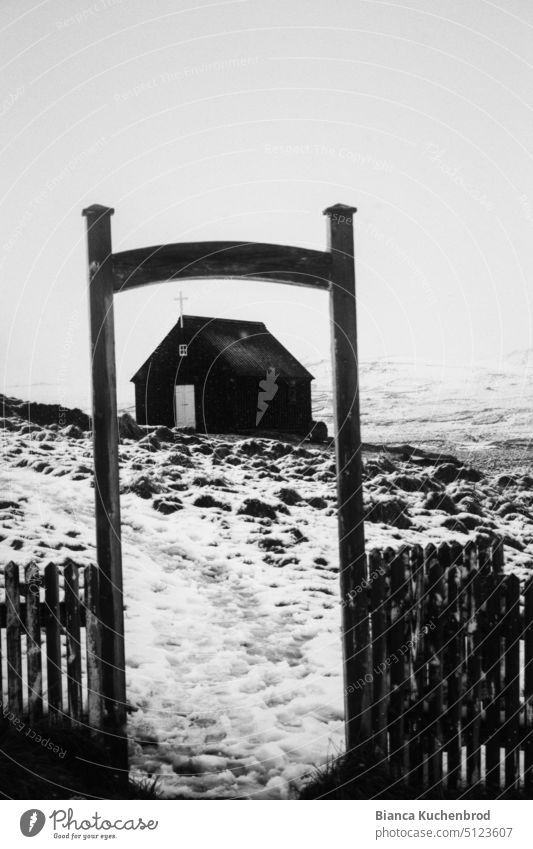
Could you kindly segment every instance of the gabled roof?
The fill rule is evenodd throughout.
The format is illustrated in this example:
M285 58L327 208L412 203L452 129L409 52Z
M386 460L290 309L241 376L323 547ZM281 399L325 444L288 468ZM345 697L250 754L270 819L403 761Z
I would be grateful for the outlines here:
M179 360L178 345L186 342L189 346L189 353L194 356L195 351L207 354L211 363L215 361L225 365L236 375L263 378L268 367L274 367L279 377L283 379L313 380L313 376L267 329L264 323L258 322L196 316L183 316L183 330L179 320L133 377L132 382L143 379L149 367L153 371L160 364L177 364Z

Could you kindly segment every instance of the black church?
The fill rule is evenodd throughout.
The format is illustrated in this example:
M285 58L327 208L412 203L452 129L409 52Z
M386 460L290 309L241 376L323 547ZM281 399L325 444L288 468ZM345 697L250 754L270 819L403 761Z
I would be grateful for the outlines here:
M311 430L311 382L314 378L300 362L259 322L192 316L183 316L171 330L132 378L135 385L137 422L142 425L162 425L193 428L200 432L252 432L256 430L271 430L305 435Z

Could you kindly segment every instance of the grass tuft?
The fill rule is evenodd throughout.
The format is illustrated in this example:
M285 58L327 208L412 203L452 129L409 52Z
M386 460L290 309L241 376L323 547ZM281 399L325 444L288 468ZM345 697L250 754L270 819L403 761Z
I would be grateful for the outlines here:
M362 800L378 799L391 800L420 799L464 799L477 800L516 799L526 800L531 797L524 790L512 789L505 791L498 787L486 787L478 785L452 793L444 788L433 788L426 785L419 785L391 778L390 769L387 764L376 764L377 757L368 752L357 756L349 755L329 758L325 764L315 769L298 795L298 799L307 800L329 799Z

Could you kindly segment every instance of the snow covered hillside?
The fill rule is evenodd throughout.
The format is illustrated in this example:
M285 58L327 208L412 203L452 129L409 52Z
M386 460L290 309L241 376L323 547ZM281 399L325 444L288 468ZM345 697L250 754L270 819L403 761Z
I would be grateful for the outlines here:
M121 471L128 700L139 709L130 716L131 765L146 773L160 775L166 796L286 798L310 770L341 749L343 737L334 464L332 448L265 439L191 435L159 427L138 441L125 439L121 447ZM456 539L461 542L481 532L505 536L507 565L521 575L530 570L533 553L533 481L526 466L508 475L480 471L437 455L392 447L389 451L367 450L365 459L368 546ZM90 434L76 425L28 424L10 408L1 428L3 455L0 510L0 563L63 563L68 556L81 565L94 561L94 524Z
M533 428L533 348L512 353L497 364L468 366L395 359L377 359L360 363L362 436L368 442L409 442L455 453L474 463L488 461L509 471L509 466L530 464L533 458L531 439ZM329 360L305 364L314 376L313 391L314 417L332 423L331 372Z

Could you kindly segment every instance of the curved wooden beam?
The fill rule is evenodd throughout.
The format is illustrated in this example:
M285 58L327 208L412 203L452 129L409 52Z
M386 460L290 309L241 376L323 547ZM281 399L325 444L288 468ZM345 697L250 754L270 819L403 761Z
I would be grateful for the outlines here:
M112 254L113 269L115 280L115 293L149 284L169 280L226 277L243 278L271 282L279 282L325 290L329 289L331 270L331 253L295 247L263 243L217 242L197 242L172 244L136 249Z

